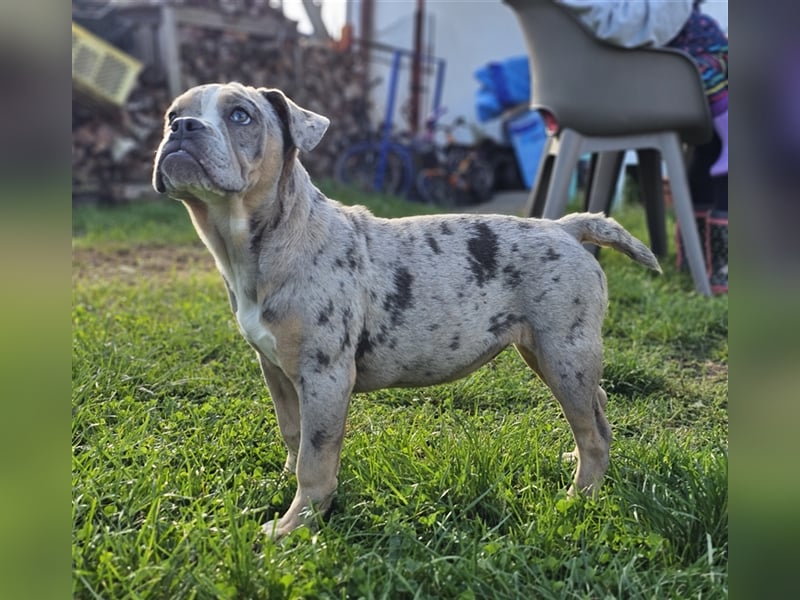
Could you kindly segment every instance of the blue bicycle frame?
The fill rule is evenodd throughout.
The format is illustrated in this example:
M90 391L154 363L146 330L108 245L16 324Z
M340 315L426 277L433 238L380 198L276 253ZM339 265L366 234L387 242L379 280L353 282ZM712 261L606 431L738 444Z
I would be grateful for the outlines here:
M399 49L394 51L393 56L386 109L384 118L379 160L374 182L374 190L382 189L391 141L392 122L400 68L403 56L413 57L413 52ZM431 56L423 55L422 60L436 65L436 75L433 99L432 112L438 113L440 108L446 63L444 59Z

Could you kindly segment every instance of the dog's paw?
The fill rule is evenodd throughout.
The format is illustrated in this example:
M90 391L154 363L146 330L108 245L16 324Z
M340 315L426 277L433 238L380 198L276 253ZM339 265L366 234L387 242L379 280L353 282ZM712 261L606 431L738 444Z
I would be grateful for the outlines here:
M284 522L282 524L283 519L275 519L264 524L261 529L263 534L270 540L278 540L285 536L299 525L288 524Z
M315 531L322 521L327 511L321 512L311 507L304 507L297 509L294 505L281 517L268 522L262 526L262 532L270 539L277 540L287 535L296 529L302 527L307 527Z
M572 451L562 453L561 457L562 461L567 462L576 462L578 459L578 452L577 448Z

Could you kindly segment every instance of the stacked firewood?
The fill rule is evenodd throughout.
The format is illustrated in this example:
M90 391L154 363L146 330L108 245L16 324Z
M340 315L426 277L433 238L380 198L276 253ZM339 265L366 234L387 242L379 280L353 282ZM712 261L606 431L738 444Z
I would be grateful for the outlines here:
M367 92L364 88L366 66L360 53L311 42L307 38L292 36L282 40L257 39L253 34L182 25L178 28L182 79L184 90L200 83L238 81L248 85L279 88L300 105L331 118L331 126L319 146L302 161L315 177L332 176L336 158L349 144L366 137L372 128L369 122ZM145 190L151 175L153 157L162 134L164 112L171 101L162 69L150 65L144 70L126 105L120 109L99 106L80 95L73 95L73 190L78 196L83 192L98 195L108 201L122 200L133 190ZM248 3L234 2L232 6L254 10L271 10L266 2L253 1Z
M337 156L348 145L367 136L370 129L367 95L363 87L366 67L357 52L342 51L301 38L276 43L249 39L245 35L222 32L211 32L204 28L186 27L182 29L181 56L185 87L211 82L236 81L256 87L279 88L300 106L331 118L331 126L319 146L302 161L313 175L330 176Z

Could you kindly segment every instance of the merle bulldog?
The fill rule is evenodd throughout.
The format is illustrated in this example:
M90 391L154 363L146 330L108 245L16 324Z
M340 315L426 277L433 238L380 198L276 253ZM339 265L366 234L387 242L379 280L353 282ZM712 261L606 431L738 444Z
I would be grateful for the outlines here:
M280 537L329 510L335 492L350 394L395 386L425 386L455 380L477 369L511 344L549 387L560 404L574 434L577 467L570 493L597 490L608 466L611 430L604 414L607 398L600 384L602 365L601 327L607 306L606 278L595 258L581 246L582 241L612 247L651 269L660 271L656 257L612 219L596 214L572 214L556 221L501 216L443 215L388 219L375 217L363 207L349 207L327 198L312 183L297 154L314 149L330 124L327 118L298 106L280 91L232 83L196 86L178 97L167 110L164 137L156 155L153 179L155 190L182 201L223 277L240 331L256 352L275 407L279 428L289 453L284 467L297 475L297 493L285 514L263 526L269 536Z

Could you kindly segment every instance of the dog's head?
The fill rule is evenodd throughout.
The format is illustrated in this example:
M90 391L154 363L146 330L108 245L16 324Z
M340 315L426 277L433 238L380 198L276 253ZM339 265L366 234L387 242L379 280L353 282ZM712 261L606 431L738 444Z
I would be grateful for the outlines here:
M330 123L326 117L300 107L277 89L255 88L235 83L202 85L193 88L176 98L166 112L164 135L155 157L152 186L158 191L179 199L194 198L207 201L226 197L232 194L244 194L257 184L276 180L280 176L285 162L293 159L297 150L309 151L318 144Z

